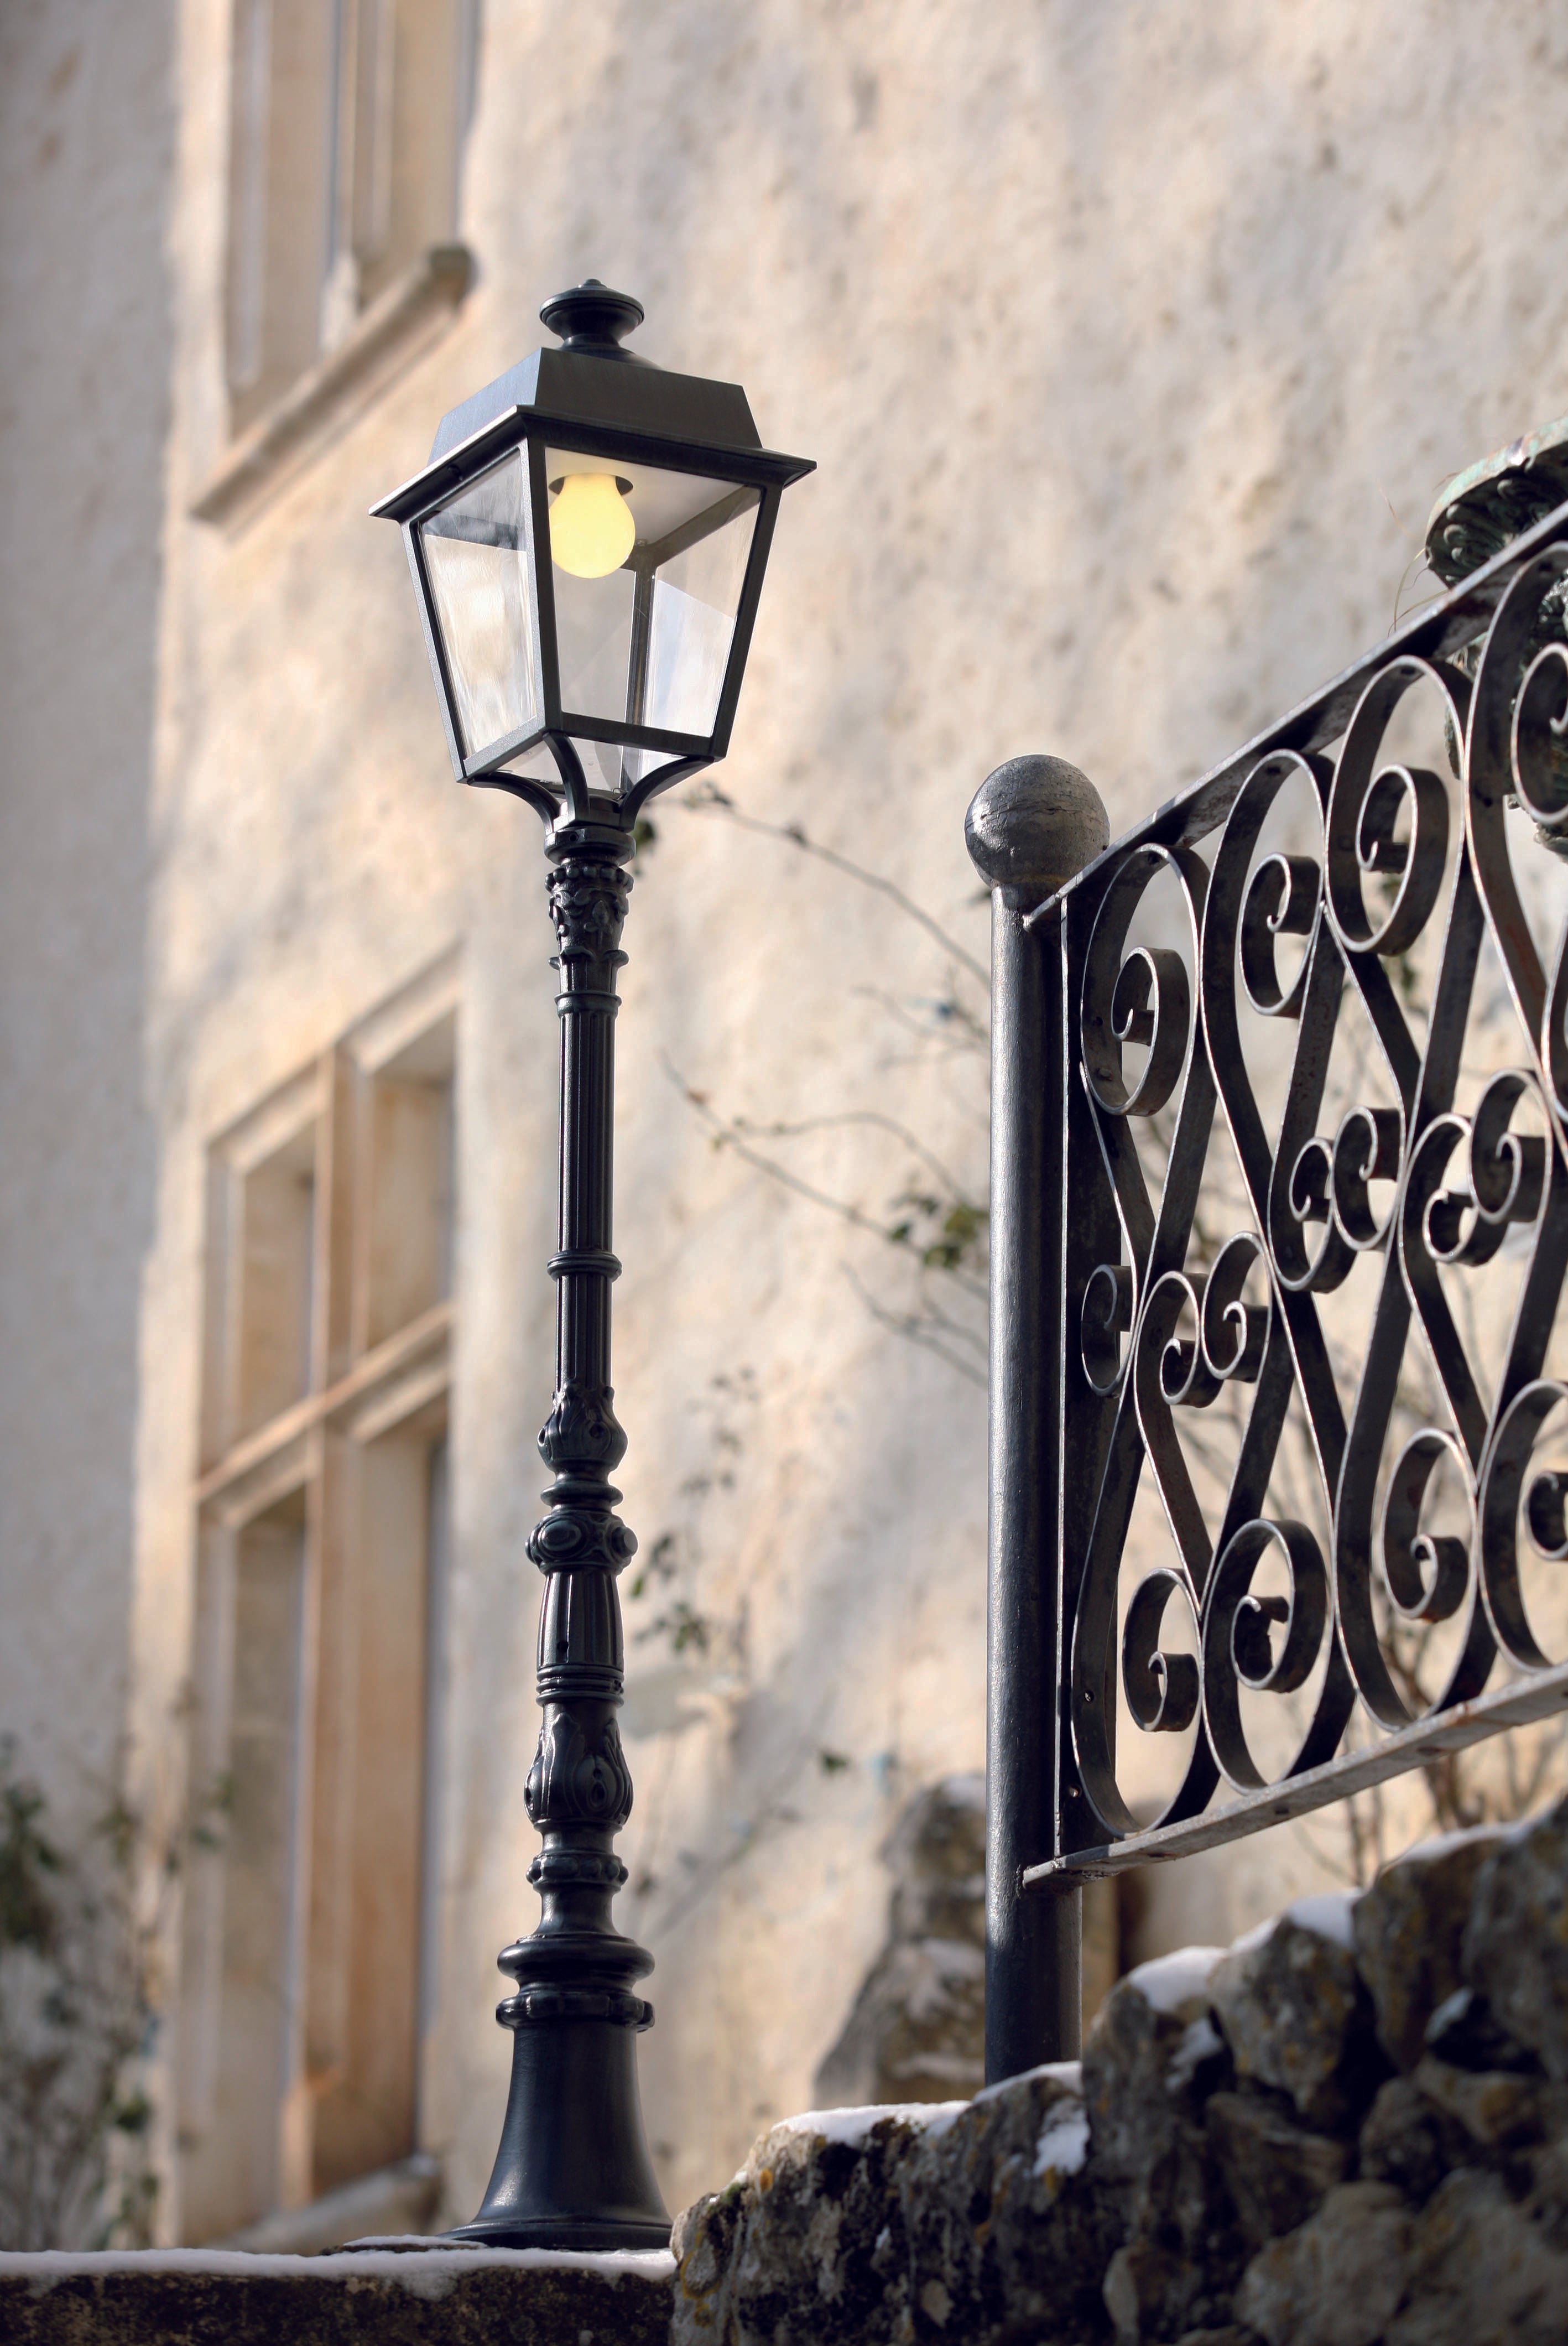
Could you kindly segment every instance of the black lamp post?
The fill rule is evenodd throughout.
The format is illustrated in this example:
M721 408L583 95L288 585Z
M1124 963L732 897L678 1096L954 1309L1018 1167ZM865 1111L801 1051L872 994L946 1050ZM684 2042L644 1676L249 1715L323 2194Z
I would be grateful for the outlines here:
M637 1545L614 1511L621 1494L608 1480L626 1448L610 1383L614 1027L635 821L651 796L726 753L781 490L813 466L762 449L739 387L664 372L618 346L645 315L639 303L589 279L540 313L562 346L541 350L443 419L427 469L373 509L402 525L456 775L524 798L545 818L550 907L560 944L561 1107L555 1395L538 1443L552 1477L528 1552L545 1575L536 1685L544 1722L523 1797L544 1845L529 1869L543 1906L538 1927L498 1959L517 1984L496 2015L514 2035L511 2090L496 2164L480 2212L453 2237L488 2244L596 2249L663 2246L670 2228L644 2142L633 2043L653 2009L635 1990L652 1957L613 1926L610 1905L626 1873L612 1845L632 1810L632 1786L615 1718L623 1694L623 1640L616 1577Z

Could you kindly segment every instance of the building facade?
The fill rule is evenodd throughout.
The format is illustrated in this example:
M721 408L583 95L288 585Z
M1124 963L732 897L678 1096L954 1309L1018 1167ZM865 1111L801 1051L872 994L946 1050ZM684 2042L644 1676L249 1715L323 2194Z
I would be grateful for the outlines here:
M530 1923L535 1433L549 1401L555 1041L539 833L526 808L452 784L401 546L367 508L423 463L438 417L538 343L540 301L591 272L642 299L647 356L746 384L765 438L820 463L785 505L730 759L703 790L658 802L636 868L622 1020L616 1384L629 1449L626 1744L636 1790L620 1916L657 1957L641 2074L650 2140L672 2208L723 2178L764 2123L803 2106L888 1938L888 1838L936 1783L983 1764L983 910L961 839L967 798L1003 758L1045 748L1088 771L1121 829L1388 627L1442 479L1568 401L1568 299L1551 263L1563 205L1568 34L1535 0L1329 0L1282 7L808 0L565 7L552 0L13 0L0 19L4 760L0 1458L0 1727L75 1833L124 1788L150 1842L186 1853L151 1908L161 2029L149 2056L163 2238L220 2239L428 2150L452 2220L478 2204L505 2098L494 1953ZM1120 1955L1227 1936L1348 1862L1330 1823L1173 1871L1120 1919Z

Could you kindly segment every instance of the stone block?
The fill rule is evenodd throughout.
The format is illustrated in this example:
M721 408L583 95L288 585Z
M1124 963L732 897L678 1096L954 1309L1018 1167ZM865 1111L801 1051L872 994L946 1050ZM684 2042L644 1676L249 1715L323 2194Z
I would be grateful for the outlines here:
M1410 2215L1399 2192L1386 2182L1357 2181L1339 2186L1328 2195L1316 2215L1300 2228L1260 2251L1247 2269L1236 2297L1236 2313L1271 2346L1378 2346L1405 2294L1410 2249Z
M1185 2294L1190 2283L1190 2264L1187 2259L1152 2240L1143 2239L1119 2246L1109 2261L1103 2287L1103 2300L1118 2346L1139 2346L1143 2340L1166 2334L1166 2312L1172 2300Z
M1352 1910L1352 1932L1356 1964L1371 1997L1379 2038L1390 2058L1407 2073L1420 2060L1430 2017L1461 1984L1461 1951L1477 1876L1503 1837L1496 1828L1476 1828L1419 1846L1383 1869Z
M1176 2346L1257 2346L1257 2333L1239 2324L1228 2323L1217 2327L1208 2327L1188 2331L1176 2342Z
M1471 2071L1507 2070L1539 2075L1541 2065L1532 2052L1519 2044L1498 2021L1485 1997L1462 1986L1436 2009L1428 2024L1426 2033L1426 2052L1452 2066Z
M1472 2071L1451 2066L1429 2055L1417 2067L1412 2081L1428 2100L1461 2127L1471 2143L1488 2150L1509 2149L1542 2140L1568 2113L1561 2089L1553 2089L1538 2078L1509 2071Z
M869 2346L947 2337L971 2346L1018 2334L1017 2324L1049 2320L1063 2344L1104 2334L1099 2285L1115 2240L1107 2208L1082 2179L1089 2136L1074 2065L1028 2073L964 2105L811 2114L764 2135L733 2184L688 2210L677 2225L678 2268L671 2346L773 2346L780 2339L817 2346Z
M888 2101L938 2102L978 2089L983 2084L984 1953L967 1940L927 1939L887 1947L864 1983L841 2035L819 2069L814 2086L827 2102L866 2105Z
M1209 2097L1205 2113L1206 2126L1237 2215L1255 2243L1259 2244L1297 2227L1315 2211L1328 2191L1345 2178L1352 2154L1349 2144L1301 2127L1288 2109L1262 2096L1219 2091Z
M1568 2255L1568 2127L1559 2137L1532 2151L1521 2163L1528 2168L1531 2183L1529 2209L1553 2248Z
M1108 2178L1133 2181L1147 2174L1174 2140L1179 2125L1201 2106L1202 2088L1223 2082L1230 2064L1211 2016L1210 1976L1223 1952L1210 1948L1191 1950L1137 1967L1113 1988L1087 2034L1083 2065L1084 2090L1097 2166Z
M1231 2290L1253 2244L1238 2219L1218 2154L1203 2124L1206 2097L1231 2084L1231 2060L1211 2014L1211 1980L1220 1950L1193 1949L1139 1967L1114 1988L1089 2032L1084 2061L1084 2094L1094 2139L1093 2175L1117 2214L1123 2240L1105 2274L1105 2305L1120 2339L1168 2338L1227 2318Z
M1413 2206L1422 2206L1452 2167L1462 2163L1468 2148L1465 2132L1457 2120L1433 2104L1408 2077L1390 2079L1380 2087L1360 2131L1359 2168L1364 2179L1385 2181L1396 2186Z
M979 2090L984 2079L984 1779L979 1775L955 1775L925 1788L903 1811L882 1849L893 1881L888 1941L862 1984L844 2027L818 2068L812 2093L821 2106L942 2102Z
M1245 1942L1216 1965L1208 1987L1239 2076L1286 2093L1308 2125L1333 2129L1369 2100L1380 2077L1373 2045L1370 2004L1359 1978L1342 1908L1336 1906L1325 1928L1313 1911L1319 1902L1303 1902L1250 1943Z
M1385 2346L1559 2346L1568 2330L1568 2257L1553 2248L1543 2229L1525 2208L1515 2203L1499 2177L1461 2168L1450 2175L1410 2230L1407 2268L1408 2295L1403 2308L1386 2330Z
M931 2110L890 2108L812 2114L773 2127L756 2143L739 2176L722 2192L699 2200L678 2219L673 2243L678 2261L672 2338L743 2346L743 2341L799 2334L828 2345L884 2337L906 2297L907 2260L897 2169Z
M1464 1980L1485 1996L1496 2019L1515 2040L1533 2052L1552 2077L1568 2082L1568 1802L1567 1799L1531 1827L1514 1830L1479 1871L1462 1949Z
M1113 2203L1088 2181L1089 2130L1076 2064L1038 2069L981 2095L948 2126L930 2130L912 2147L901 2177L911 2301L931 2313L926 2293L936 2280L947 2306L942 2333L966 2341L1006 2335L1009 2320L1056 2321L1064 2339L1094 2336L1100 2324L1099 2283L1115 2238ZM933 2335L916 2321L916 2336Z
M1554 1952L1536 1947L1504 1967L1485 1926L1476 1934L1476 1966L1487 1978L1425 2009L1456 1960L1456 1870L1429 1851L1412 1873L1429 1914L1446 1914L1447 1953L1417 1943L1410 1880L1389 1892L1363 1943L1388 1969L1380 2008L1401 2051L1420 2017L1426 2047L1410 2074L1392 2075L1353 1955L1349 1900L1306 1901L1230 1952L1194 1949L1142 1967L1116 1985L1089 2031L1084 2064L1043 2068L961 2103L821 2112L772 2129L735 2181L681 2218L672 2346L1486 2346L1568 2339L1568 2086L1543 2068L1551 2017ZM1512 1864L1492 1903L1512 1912L1528 1893L1529 1928L1550 1927L1550 1842L1539 1827L1465 1858L1481 1916L1490 1867ZM1489 1996L1512 1996L1510 2035ZM1400 1988L1391 1972L1407 1962L1417 1978Z

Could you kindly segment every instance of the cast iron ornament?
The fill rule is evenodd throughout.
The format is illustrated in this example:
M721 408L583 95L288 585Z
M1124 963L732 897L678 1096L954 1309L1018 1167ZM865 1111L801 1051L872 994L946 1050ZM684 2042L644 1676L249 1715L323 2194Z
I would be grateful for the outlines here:
M548 899L556 935L561 1056L560 1243L549 1264L557 1296L557 1386L538 1443L551 1477L527 1552L545 1577L537 1647L537 1689L543 1720L523 1800L543 1845L528 1871L543 1909L537 1928L498 1958L515 1985L496 2015L515 2035L512 2093L494 2173L481 2210L454 2238L492 2244L616 2248L663 2246L669 2226L645 2145L635 2076L634 2035L652 2024L653 2006L636 1991L653 1958L614 1927L611 1902L627 1877L612 1842L631 1814L634 1789L616 1722L624 1690L624 1643L616 1576L636 1551L636 1537L615 1513L621 1495L609 1478L627 1447L610 1385L610 1286L621 1268L612 1250L614 1035L632 838L606 805L586 824L555 820L548 835Z
M1201 1821L1206 1847L1376 1780L1377 1739L1390 1737L1388 1776L1463 1740L1560 1709L1568 1694L1568 1657L1530 1605L1529 1570L1568 1558L1568 1474L1559 1463L1568 1386L1553 1365L1568 1264L1568 926L1550 936L1516 860L1531 838L1512 807L1556 842L1568 837L1567 506L1512 538L1441 603L1238 756L1163 808L1031 914L1059 938L1065 1028L1059 1099L1065 1199L1063 1260L1051 1272L1065 1352L1056 1440L1074 1466L1062 1583L1062 1769L1052 1840L1023 1871L1041 1889L1188 1846L1169 1836ZM1140 1734L1187 1738L1177 1784L1152 1824L1134 1808L1117 1711ZM1242 1394L1237 1449L1217 1504L1199 1498L1187 1430L1227 1390ZM1388 743L1409 695L1435 699L1455 748L1456 775L1403 763ZM1281 1510L1270 1490L1289 1407L1298 1408L1326 1535ZM1237 1167L1246 1222L1228 1233L1206 1228L1205 1171L1216 1139ZM1496 1362L1478 1351L1458 1290L1479 1279L1514 1298ZM1512 1065L1471 1064L1467 1050L1483 981L1512 1020ZM1353 1359L1338 1347L1325 1306L1361 1265L1370 1333ZM1135 1491L1147 1473L1161 1502L1175 1555L1151 1570L1131 1534ZM1331 1072L1359 1065L1343 1040L1352 1002L1379 1079L1324 1118ZM1312 815L1311 838L1271 847L1266 826L1288 789ZM1424 1692L1400 1657L1412 1634L1443 1627ZM1276 1021L1281 1052L1248 1060L1242 1032L1247 1020ZM1412 1014L1400 964L1422 946L1431 1002ZM1260 1698L1288 1730L1288 1748L1267 1758L1257 1737ZM1436 1404L1423 1423L1408 1380L1418 1362ZM1135 1135L1157 1116L1164 1138L1153 1158ZM1144 908L1156 887L1167 908L1151 937ZM1280 1068L1278 1100L1257 1086L1263 1063ZM1441 1478L1459 1505L1433 1512ZM1235 1806L1206 1815L1223 1787Z

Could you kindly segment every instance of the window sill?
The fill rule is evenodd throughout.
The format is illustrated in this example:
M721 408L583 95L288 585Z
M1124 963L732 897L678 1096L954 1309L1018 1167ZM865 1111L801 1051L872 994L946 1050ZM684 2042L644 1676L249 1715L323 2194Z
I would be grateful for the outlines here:
M220 524L240 518L318 451L336 427L404 366L464 298L475 277L474 257L463 245L443 245L427 250L366 309L345 341L305 374L231 446L189 505L194 518Z

